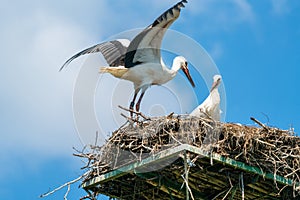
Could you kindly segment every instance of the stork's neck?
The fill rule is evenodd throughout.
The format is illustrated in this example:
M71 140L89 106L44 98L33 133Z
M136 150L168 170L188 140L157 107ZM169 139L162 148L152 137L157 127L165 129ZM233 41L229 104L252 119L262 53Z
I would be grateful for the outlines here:
M171 79L176 76L176 75L178 71L178 69L177 71L175 66L174 68L174 61L172 66L171 69L165 65L163 61L161 62L162 68L165 74L163 75L170 77L170 79Z
M218 89L219 83L215 82L214 82L211 88L210 92L217 91L218 91Z
M175 59L174 58L171 69L166 68L170 76L173 78L177 75L178 71L181 69L181 65L180 62L179 62Z
M161 64L163 72L161 75L162 75L161 79L162 80L160 81L164 83L169 81L173 79L177 74L177 73L180 69L181 68L180 63L175 61L175 58L173 61L172 67L170 68L166 66L162 60L161 59ZM163 83L159 83L161 84Z

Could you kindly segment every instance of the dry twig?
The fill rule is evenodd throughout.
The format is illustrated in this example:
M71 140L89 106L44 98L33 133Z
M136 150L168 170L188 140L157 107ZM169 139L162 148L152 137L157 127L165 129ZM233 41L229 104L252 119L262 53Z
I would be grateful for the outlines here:
M66 194L64 195L64 199L67 199L67 195L68 195L70 189L70 185L75 183L77 182L87 175L90 172L87 172L77 178L66 183L65 183L62 185L56 188L51 191L45 193L41 195L40 194L40 198L42 198L50 195L67 186L68 188Z

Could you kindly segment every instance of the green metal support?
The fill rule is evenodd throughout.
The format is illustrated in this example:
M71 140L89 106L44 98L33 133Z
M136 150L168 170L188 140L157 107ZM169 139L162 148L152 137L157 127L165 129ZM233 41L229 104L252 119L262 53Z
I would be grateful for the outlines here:
M248 165L242 162L234 160L230 158L225 157L215 153L211 153L200 148L186 144L184 144L168 149L162 151L156 154L142 160L143 161L138 161L133 163L119 168L105 174L103 174L88 181L83 184L83 188L87 189L101 183L117 178L124 175L128 173L138 173L139 169L140 168L152 165L171 158L179 158L179 154L185 152L185 151L200 155L207 158L211 158L216 161L218 161L230 166L249 172L253 173L278 182L287 185L291 186L296 185L296 187L300 186L300 183L295 183L290 179L271 173L267 173L263 172L260 168Z

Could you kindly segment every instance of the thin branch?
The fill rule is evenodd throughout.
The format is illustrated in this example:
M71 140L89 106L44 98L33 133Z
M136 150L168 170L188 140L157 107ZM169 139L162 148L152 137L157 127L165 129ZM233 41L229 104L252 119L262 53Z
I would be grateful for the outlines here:
M189 200L189 191L191 191L187 188L189 187L188 180L188 175L187 160L187 154L185 149L184 154L184 166L185 176L186 190L186 200Z
M146 120L150 120L151 119L140 112L135 111L131 109L126 108L119 105L118 107L126 111L135 113L136 114L142 117Z
M261 143L265 144L269 146L271 146L275 148L276 146L277 145L271 144L267 142L262 141L257 138L255 140Z
M286 178L294 174L298 171L300 171L300 168L299 168L295 170L290 173L285 175L284 177Z
M228 194L229 194L233 187L230 177L228 175L230 186L231 186L225 195L222 199L223 200L225 200Z
M43 198L52 194L63 188L72 184L75 183L80 180L84 177L90 172L88 170L87 172L77 178L62 185L58 187L53 190L48 192L41 195L40 194L40 198Z
M170 114L165 117L167 118L172 118L174 114L174 112L171 112Z
M269 128L261 122L254 118L255 117L250 117L250 119L262 127L266 130L267 130L268 132Z
M225 190L223 191L222 191L213 198L211 199L214 200L218 198L216 197L218 197L224 193L225 193L226 190Z
M243 172L241 172L240 177L241 185L242 199L243 200L244 200L244 182L243 178L244 180L243 176Z
M99 134L97 130L96 132L95 141L94 146L96 147L97 146L98 138ZM94 148L93 152L94 154L94 150L95 150Z
M64 200L67 200L67 197L69 193L70 189L70 184L68 184L68 187L66 192L64 196Z
M192 199L195 200L193 196L192 192L188 184L188 182L185 178L183 174L180 176L182 177L187 188L190 194Z
M121 116L128 120L128 121L133 123L134 122L139 123L139 121L130 117L129 117L122 113L120 113Z

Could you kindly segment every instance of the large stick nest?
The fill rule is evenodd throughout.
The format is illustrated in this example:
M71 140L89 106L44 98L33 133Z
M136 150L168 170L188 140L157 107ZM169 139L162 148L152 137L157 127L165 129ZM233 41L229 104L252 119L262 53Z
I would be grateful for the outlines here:
M261 127L247 126L231 123L223 123L201 118L194 118L183 116L172 116L153 118L135 123L129 121L123 126L116 130L103 146L91 146L92 151L87 153L81 152L78 156L87 158L88 162L86 167L89 171L84 181L86 181L124 165L140 160L162 150L176 146L183 143L206 149L210 151L235 160L243 162L251 166L259 167L262 171L288 178L296 182L300 182L300 138L294 135L293 131L269 127L260 123Z

